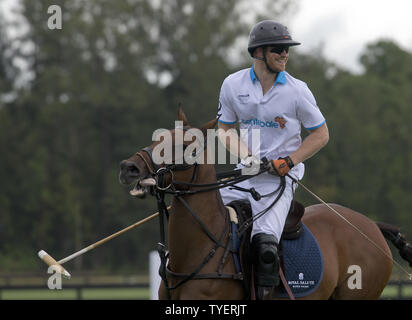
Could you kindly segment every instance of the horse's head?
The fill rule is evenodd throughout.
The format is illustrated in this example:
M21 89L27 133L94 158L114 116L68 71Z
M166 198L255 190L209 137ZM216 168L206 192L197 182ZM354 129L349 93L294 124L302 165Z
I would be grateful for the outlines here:
M198 129L190 127L183 110L179 107L177 120L180 125L171 130L156 130L153 136L154 142L149 146L136 153L126 160L121 161L119 178L120 183L128 185L135 184L134 188L130 193L136 196L143 196L148 187L156 185L159 187L159 176L163 178L162 186L168 186L172 178L178 177L178 181L185 181L190 178L193 166L198 163L205 163L206 152L203 152L206 147L207 130L216 127L217 119L210 121Z

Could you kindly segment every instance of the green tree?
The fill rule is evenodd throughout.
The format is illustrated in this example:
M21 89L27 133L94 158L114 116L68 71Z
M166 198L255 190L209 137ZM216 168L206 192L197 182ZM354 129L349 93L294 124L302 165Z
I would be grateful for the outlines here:
M0 149L8 151L7 159L0 159L0 179L18 182L3 185L4 199L0 200L1 210L7 210L11 214L1 217L9 227L1 236L6 244L2 260L9 258L9 269L23 268L38 268L39 263L34 253L42 247L57 257L67 255L131 223L156 210L154 200L135 201L118 182L119 162L150 143L153 129L173 126L178 103L182 103L194 124L199 124L215 116L219 88L224 77L233 70L228 52L240 37L246 37L249 27L241 19L244 9L251 5L246 1L202 1L174 0L163 2L138 0L122 1L97 0L93 1L45 0L37 1L23 0L21 13L29 32L15 40L14 45L21 50L13 55L24 60L28 66L20 75L27 74L25 87L16 90L16 100L1 111L2 120L0 130L6 132L2 137ZM74 266L80 269L95 269L117 271L124 269L134 272L143 271L147 266L147 254L158 240L158 228L155 223L150 223L136 232L132 232L89 254L89 258L77 259ZM62 29L50 30L47 25L49 15L46 10L51 4L60 6L63 13ZM276 15L287 8L290 2L285 0L265 2L267 16ZM15 252L21 252L21 260L15 256ZM12 214L20 219L10 219Z
M327 201L336 202L364 213L375 220L381 220L404 226L408 231L412 226L412 220L409 214L411 203L409 193L411 189L410 174L407 169L411 159L411 142L408 131L412 119L408 111L411 92L408 85L411 79L412 54L402 49L392 41L378 41L367 47L360 59L365 71L358 76L342 70L333 71L333 77L329 78L325 69L318 66L312 61L306 67L317 72L317 76L308 78L309 85L314 84L314 92L319 105L325 114L330 132L330 140L325 149L307 162L308 170L305 178ZM305 71L303 78L312 73ZM299 71L305 70L299 67Z

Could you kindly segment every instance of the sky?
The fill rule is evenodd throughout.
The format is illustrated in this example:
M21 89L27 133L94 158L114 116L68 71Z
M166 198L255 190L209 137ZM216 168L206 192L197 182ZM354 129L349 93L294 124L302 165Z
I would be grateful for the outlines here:
M309 53L319 45L323 45L323 53L329 59L351 71L357 73L362 71L361 66L358 61L361 54L368 44L382 38L392 39L402 48L412 52L412 0L393 0L389 1L379 0L298 0L298 11L290 15L288 25L292 38L302 43L298 50L305 53Z
M388 38L394 40L403 48L412 52L412 0L296 0L297 10L288 14L285 22L279 21L287 25L294 39L303 44L295 49L305 53L310 53L320 46L323 46L323 54L330 60L353 72L357 73L362 71L361 66L358 61L360 55L365 49L367 44L382 38ZM15 0L0 0L0 7L9 11L9 8L19 2Z

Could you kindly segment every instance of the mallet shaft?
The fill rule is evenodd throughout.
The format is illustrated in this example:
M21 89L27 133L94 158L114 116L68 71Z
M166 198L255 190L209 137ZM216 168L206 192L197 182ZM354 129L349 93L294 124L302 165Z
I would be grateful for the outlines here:
M159 212L157 212L153 214L127 227L115 233L84 248L74 253L73 254L58 261L59 264L62 264L75 258L93 249L114 238L142 224L151 220L159 215ZM169 210L171 206L168 206L167 210Z
M159 215L159 211L153 214L125 228L103 239L80 250L65 258L64 258L57 262L57 261L43 250L39 251L38 255L47 265L52 266L61 274L66 278L70 278L72 276L60 265L75 258L91 250L112 239L122 234L127 231L132 229L146 222L151 220ZM166 208L169 210L172 207L170 206Z

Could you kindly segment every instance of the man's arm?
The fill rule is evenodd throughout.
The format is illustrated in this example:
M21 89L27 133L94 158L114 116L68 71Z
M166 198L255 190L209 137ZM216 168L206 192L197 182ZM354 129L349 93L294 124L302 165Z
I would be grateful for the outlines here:
M328 143L329 139L329 132L326 123L321 126L313 130L309 131L310 133L304 140L301 145L294 153L290 155L290 157L295 165L308 159L314 155Z
M275 159L270 162L271 166L270 172L274 173L275 172L281 176L285 176L289 171L293 167L298 164L308 159L315 154L322 148L326 145L329 139L329 135L328 130L326 123L318 128L311 130L309 136L306 137L299 148L293 153L285 158Z
M309 131L310 133L304 140L299 148L294 153L289 156L292 161L294 166L310 158L326 145L329 140L329 132L326 123L321 126L313 130ZM252 155L252 153L239 137L235 128L235 124L227 124L219 122L218 124L219 132L219 139L232 154L237 156L241 159L245 159L248 155ZM281 160L273 159L271 163L273 167L272 171L277 171L278 174L284 176L292 166L286 165L287 161L280 159Z

